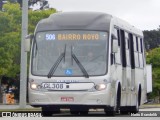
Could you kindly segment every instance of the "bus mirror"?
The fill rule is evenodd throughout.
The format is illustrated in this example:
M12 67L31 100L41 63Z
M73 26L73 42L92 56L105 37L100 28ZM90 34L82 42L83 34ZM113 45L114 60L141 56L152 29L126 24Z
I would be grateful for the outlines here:
M25 45L25 52L29 52L30 50L30 42L32 38L33 35L27 35L25 38L25 43L24 41Z
M113 39L113 44L112 51L113 53L117 53L118 51L118 40L117 39Z

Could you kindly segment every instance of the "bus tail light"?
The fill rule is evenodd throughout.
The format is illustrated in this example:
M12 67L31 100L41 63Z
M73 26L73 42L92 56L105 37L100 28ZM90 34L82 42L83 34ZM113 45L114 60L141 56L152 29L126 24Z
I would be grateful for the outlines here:
M106 84L99 84L95 86L95 89L99 91L106 89L107 85L106 87Z

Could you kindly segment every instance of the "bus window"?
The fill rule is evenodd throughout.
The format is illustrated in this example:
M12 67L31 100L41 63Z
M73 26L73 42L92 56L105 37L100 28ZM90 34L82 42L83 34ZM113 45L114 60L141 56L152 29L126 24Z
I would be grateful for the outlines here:
M135 36L133 36L134 52L135 62L135 67L139 68L137 67L139 67L139 62L138 49L137 37Z
M115 37L116 36L118 39L118 51L119 52L115 53L115 63L117 64L121 64L121 59L120 46L120 42L119 31L116 27L114 30Z
M126 31L125 34L125 41L126 45L125 43L126 47L126 57L127 61L126 59L127 63L127 66L130 66L130 56L129 52L130 54L129 49L129 35Z
M141 37L140 41L141 49L142 54L143 52L143 42Z
M78 31L69 30L65 30L63 31L47 31L39 32L36 34L37 48L38 46L37 55L32 60L32 74L36 75L40 75L47 76L52 67L56 65L58 60L60 61L55 71L54 76L69 76L65 72L66 69L72 69L73 73L72 76L82 76L84 75L81 69L72 55L73 55L73 52L81 64L83 64L83 66L87 72L90 76L99 75L105 74L107 71L107 62L106 64L107 59L106 54L107 56L107 42L108 34L107 32L95 31L82 31L76 30ZM64 60L60 59L63 54L66 56L62 57ZM36 51L36 47L34 47L35 50L32 51ZM92 55L92 60L91 58Z
M139 49L138 53L139 51L139 56L140 68L143 68L144 67L143 58L143 50L142 46L143 48L142 43L142 39L140 38L138 38Z
M135 69L135 65L134 52L134 47L133 36L130 32L129 37L130 45L129 43L130 48L129 46L130 50L130 55L131 53L130 58L131 68L134 69Z
M138 41L138 37L136 37L136 45L137 51L139 51L139 47L140 45Z
M136 36L133 35L133 40L134 48L134 52L137 52L138 50L137 43Z
M118 44L120 47L120 32L118 28L117 31Z
M125 67L126 67L126 56L125 43L125 37L124 30L120 30L120 34L121 44L121 49L122 57L121 55L122 61L122 66Z

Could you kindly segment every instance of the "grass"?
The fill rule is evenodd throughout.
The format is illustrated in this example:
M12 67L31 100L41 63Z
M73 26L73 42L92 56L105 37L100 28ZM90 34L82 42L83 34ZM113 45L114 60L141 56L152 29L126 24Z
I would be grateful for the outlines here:
M0 109L0 112L19 112L30 111L37 112L41 111L41 108L26 108L24 109L18 108L14 109Z

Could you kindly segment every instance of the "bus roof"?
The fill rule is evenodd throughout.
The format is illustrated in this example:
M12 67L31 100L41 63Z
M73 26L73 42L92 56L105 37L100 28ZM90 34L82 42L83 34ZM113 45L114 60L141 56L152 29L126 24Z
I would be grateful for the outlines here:
M143 36L143 32L139 29L138 29L134 26L123 20L114 16L112 20L112 21L114 25L115 26L119 27L119 28L124 30L130 33L135 34L142 37Z
M111 15L105 13L97 12L64 12L60 13L57 13L51 14L48 18L40 20L37 26L36 32L42 31L55 30L90 30L105 31L109 31L110 29L111 24L121 28L122 29L126 30L139 35L142 36L144 36L143 35L142 31L136 28L125 21Z
M104 13L94 12L61 12L63 13L58 13L52 14L47 18L40 21L37 26L37 33L38 31L53 30L86 30L94 30L109 31L110 25L110 23L112 16Z

